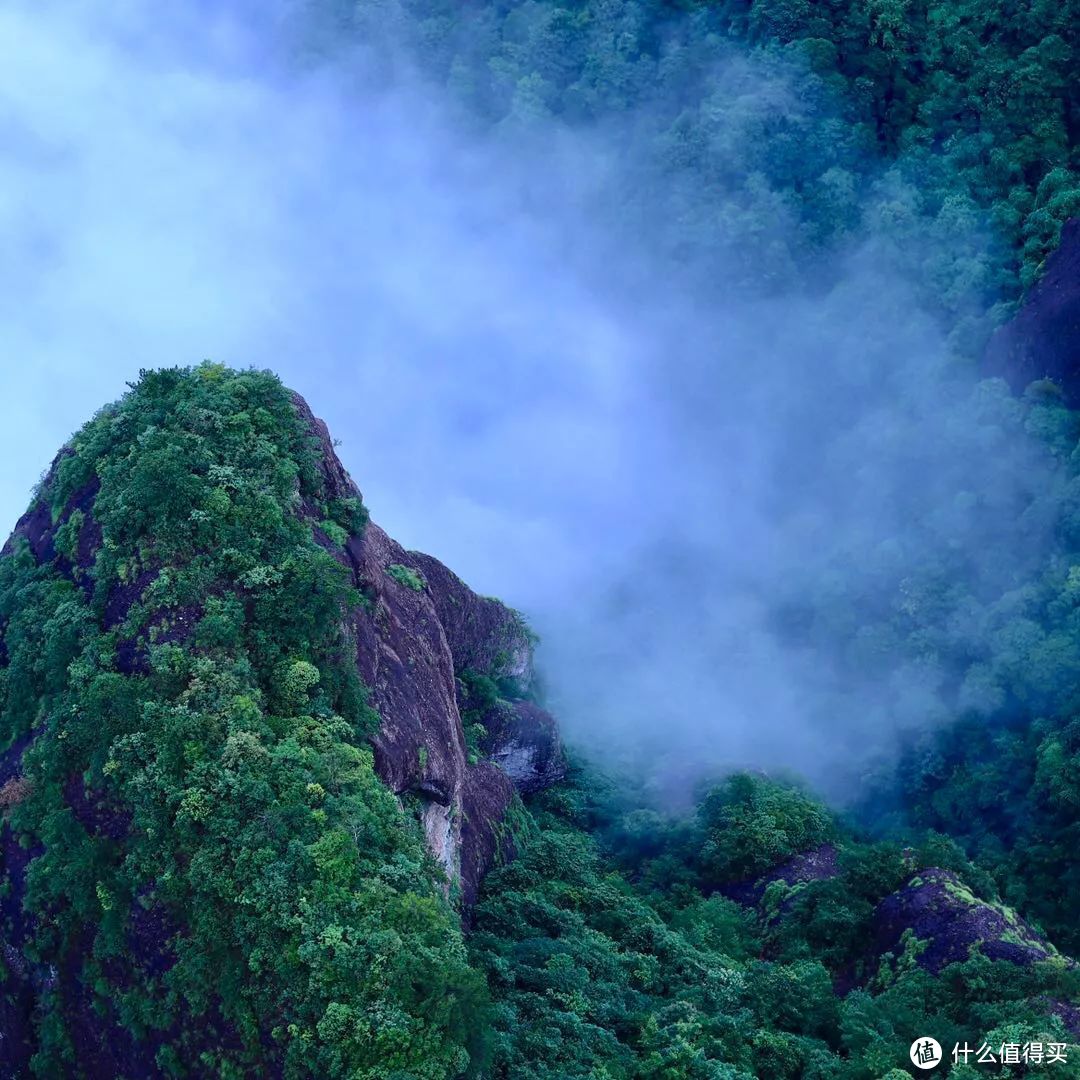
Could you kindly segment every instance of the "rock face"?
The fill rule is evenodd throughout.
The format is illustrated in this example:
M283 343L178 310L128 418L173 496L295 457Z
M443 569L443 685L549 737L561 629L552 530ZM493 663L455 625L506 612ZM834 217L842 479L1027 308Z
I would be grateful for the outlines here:
M563 755L556 725L550 714L527 700L499 703L515 716L517 722L497 732L485 748L491 760L470 763L461 719L459 675L472 671L510 684L518 694L527 695L533 687L532 639L522 617L498 601L478 596L435 558L405 550L372 522L361 535L350 537L344 549L355 583L367 602L354 616L358 668L383 723L374 740L376 770L396 794L418 797L428 846L453 881L458 881L466 908L473 902L480 879L496 858L509 856L511 839L502 822L515 788L525 793L540 790L563 776ZM326 426L297 395L295 405L321 446L324 475L330 497L359 497L358 490L336 455ZM329 551L341 555L328 538L323 538Z
M1060 245L1048 259L1043 276L1031 290L1022 308L1012 321L999 329L992 338L985 353L983 366L986 374L1004 377L1017 392L1035 380L1049 377L1061 386L1066 402L1074 408L1080 401L1080 219L1071 219L1062 229Z
M889 951L896 955L903 951L902 937L908 930L925 946L916 958L921 966L936 974L949 964L966 960L975 947L990 959L1029 964L1057 955L1051 946L1007 907L988 903L975 897L955 874L944 869L930 868L916 875L901 889L882 900L874 915L875 934L874 951L879 956Z
M518 700L511 702L500 701L485 715L483 723L487 734L482 746L521 792L529 793L541 790L563 778L564 764L556 727L551 716L531 702Z
M833 972L835 992L842 996L854 988L866 986L880 968L883 958L894 962L911 949L918 966L935 975L951 964L968 960L975 951L992 960L1001 960L1024 966L1043 961L1073 965L1008 906L979 899L954 872L932 866L910 876L900 888L879 900L866 921L864 954L855 962ZM776 929L793 914L792 893L781 894L778 905L768 906L769 887L779 883L794 891L800 886L832 881L842 875L836 846L826 843L793 857L758 878L727 884L720 888L721 895L756 910L764 927ZM1080 1021L1080 1011L1062 1003L1054 1003L1050 1011L1059 1013L1067 1024Z
M837 848L833 845L826 843L793 857L757 879L728 884L719 889L722 895L748 906L756 906L762 902L769 885L779 882L789 886L812 882L829 880L839 873Z
M444 868L466 924L482 877L495 861L513 856L513 831L508 816L516 791L535 791L563 775L562 753L555 722L533 700L532 638L520 615L502 604L476 595L437 560L402 549L362 512L359 492L334 451L328 430L295 395L290 401L315 448L322 484L305 487L298 476L290 499L287 477L275 492L280 509L310 524L312 538L346 569L361 601L342 613L345 642L355 643L355 665L380 723L371 738L375 770L406 811L420 819L430 853ZM34 700L22 710L31 718L10 745L0 744L0 1036L0 1080L30 1075L30 1059L41 1046L41 1016L62 999L66 1036L85 1076L162 1076L153 1063L158 1050L175 1044L183 1027L190 1049L239 1046L237 1027L214 1006L189 1022L182 1003L172 1027L138 1035L101 1012L101 995L83 975L96 940L93 921L88 921L48 960L35 960L25 947L41 925L39 908L29 915L24 905L33 888L31 862L47 850L10 826L10 811L34 796L39 767L28 758L46 725L33 726ZM100 577L98 559L106 542L99 521L109 492L90 463L59 507L51 502L74 451L64 448L57 457L41 491L4 547L4 555L26 546L29 556L22 568L45 567L42 580L68 579L91 603L73 605L102 632L116 632L108 672L120 679L149 672L149 642L195 646L196 634L214 595L213 586L155 610L155 592L173 568L167 560L133 558L130 572ZM125 923L126 947L142 972L153 978L176 963L175 940L187 930L147 882L141 889ZM121 849L132 828L132 811L106 789L92 791L80 770L64 776L56 793L63 818L93 840L105 838ZM461 716L469 679L496 687L493 710L507 712L514 722L493 726L485 745L467 741ZM7 620L8 610L0 614L0 678L8 676ZM347 500L352 533L337 520L327 520L329 502ZM204 412L183 415L182 423L214 425L221 418ZM111 968L105 974L123 983L124 971ZM275 403L287 414L289 400L278 396Z

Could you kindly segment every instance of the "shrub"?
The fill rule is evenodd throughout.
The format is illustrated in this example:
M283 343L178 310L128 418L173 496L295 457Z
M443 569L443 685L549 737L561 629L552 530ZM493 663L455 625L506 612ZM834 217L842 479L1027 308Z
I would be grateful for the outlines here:
M386 569L387 574L400 584L418 593L424 590L426 583L422 575L414 569L401 564L390 564Z

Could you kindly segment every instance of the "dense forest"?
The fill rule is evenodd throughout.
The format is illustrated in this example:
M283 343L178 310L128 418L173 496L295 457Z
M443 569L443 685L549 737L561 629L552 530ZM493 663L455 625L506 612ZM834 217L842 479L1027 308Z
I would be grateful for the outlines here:
M1080 211L1080 90L1073 75L1080 11L1068 3L907 0L450 3L439 0L315 1L296 14L310 64L374 53L382 79L419 71L477 132L512 144L549 130L600 131L618 153L620 188L597 209L708 296L826 288L831 256L863 243L909 278L941 325L969 388L954 404L987 456L1020 439L1039 466L1040 487L1011 490L1009 510L1040 538L1029 559L986 574L934 519L914 520L885 570L869 554L830 550L797 595L775 596L777 632L807 648L844 641L841 666L855 685L904 661L935 671L950 712L838 813L798 781L744 772L703 781L689 813L669 813L628 777L570 752L566 777L511 803L497 857L469 905L425 846L423 809L380 779L370 743L381 722L352 660L358 647L346 613L378 606L349 576L350 541L371 528L363 504L335 490L292 398L273 374L215 366L150 372L71 439L30 508L53 546L44 560L26 531L0 559L0 818L3 834L0 1076L90 1076L87 1028L106 1027L126 1075L348 1077L358 1080L732 1080L833 1077L890 1080L910 1075L1080 1076L1080 864L1080 418L1047 380L1018 393L976 377L984 342L1038 280L1068 218ZM495 667L457 672L470 767L492 758L488 717L543 697ZM1069 1062L1001 1061L1003 1044L1068 1047ZM420 568L392 561L386 570L408 603L432 587ZM927 1075L910 1063L909 1044L927 1034L946 1047L945 1063ZM951 1062L955 1044L992 1047L997 1063ZM17 1039L28 1073L3 1063ZM910 561L935 544L940 560Z
M821 270L821 252L873 223L876 235L894 245L955 322L1013 301L1035 280L1066 219L1080 208L1080 183L1074 170L1079 101L1070 69L1079 21L1069 4L811 3L804 1L459 4L401 0L331 6L315 2L314 48L332 52L375 41L385 62L416 63L480 124L507 134L548 124L613 128L638 155L623 174L614 212L636 229L655 233L669 257L699 266L702 278L742 288L774 288L786 278Z

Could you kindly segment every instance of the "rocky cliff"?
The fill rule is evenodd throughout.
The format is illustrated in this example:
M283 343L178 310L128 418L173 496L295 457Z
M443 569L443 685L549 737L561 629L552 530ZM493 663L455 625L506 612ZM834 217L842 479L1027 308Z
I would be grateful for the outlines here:
M470 990L456 918L466 923L481 880L492 864L514 856L514 792L536 791L563 775L558 727L535 699L531 635L520 615L497 601L478 596L436 559L405 550L371 521L322 421L269 374L204 367L146 374L121 403L102 412L59 453L0 559L0 1078L27 1075L31 1058L57 1075L165 1075L174 1056L246 1075L359 1074L341 1054L379 1069L390 1030L415 1049L414 1026L446 1033L437 1052L449 1073L463 1053L460 1014ZM419 820L424 846L443 872L431 870L409 814ZM379 1014L378 1037L365 1026Z
M373 740L377 772L395 794L417 799L429 849L452 881L459 883L466 907L473 901L480 879L496 858L510 855L511 836L502 823L515 791L534 792L561 778L563 758L557 727L549 713L528 699L534 689L533 640L521 616L498 601L478 596L435 558L405 550L372 521L338 545L326 534L317 507L301 502L300 513L311 522L315 539L348 569L364 601L352 613L357 667L381 721ZM95 477L72 494L58 513L41 496L20 520L2 550L8 555L22 538L39 564L51 564L86 586L102 540L93 510L100 481ZM464 673L478 673L509 687L510 700L499 698L484 710L490 732L483 761L466 746L460 706ZM317 445L325 499L361 499L360 491L340 461L327 428L299 395L293 395L294 406ZM105 604L103 624L118 627L160 572L158 568L112 590ZM196 605L170 613L167 634L175 641L185 640L200 611ZM76 516L79 524L73 557L57 551L57 533ZM119 666L133 674L140 666L136 643L123 641L118 651ZM58 465L69 451L60 451L42 486L43 495L52 489ZM4 778L21 775L10 750Z
M414 794L422 804L422 819L429 849L461 888L466 907L473 902L480 879L495 859L510 854L511 835L502 825L514 791L534 792L560 779L564 767L557 725L548 713L528 699L534 688L533 641L521 616L498 601L478 596L436 558L405 550L372 521L340 549L320 530L314 508L304 507L320 542L347 564L366 602L353 613L358 667L382 723L373 741L377 772L397 795ZM513 698L489 701L478 719L485 729L484 761L467 747L462 720L463 676L479 674L506 687ZM319 444L327 494L332 498L359 498L360 492L340 462L325 424L313 415L305 400L295 395L295 406Z

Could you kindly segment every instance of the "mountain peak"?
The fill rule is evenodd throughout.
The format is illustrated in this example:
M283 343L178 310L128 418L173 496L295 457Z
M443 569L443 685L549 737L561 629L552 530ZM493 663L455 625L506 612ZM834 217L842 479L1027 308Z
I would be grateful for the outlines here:
M32 1015L63 1001L67 1045L99 1075L140 1073L171 1046L192 1054L223 1052L270 1071L289 1060L318 1075L326 1043L318 1031L341 980L389 980L406 1028L443 990L416 991L416 963L448 982L470 981L448 897L459 894L466 916L487 867L514 852L506 816L516 794L559 778L562 758L555 723L534 701L531 634L516 611L476 595L436 560L404 550L373 523L321 420L272 374L204 366L144 373L120 402L101 411L58 455L0 560L0 639L4 652L6 750L0 757L0 786L6 793L0 837L10 887L0 909L8 924L5 961L17 988L0 1019L6 1045L25 1066L36 1049ZM367 954L379 937L359 934L331 949L325 936L365 920L397 933L389 975ZM157 1011L133 1024L134 990ZM441 1050L450 1062L461 1048L449 1037Z

